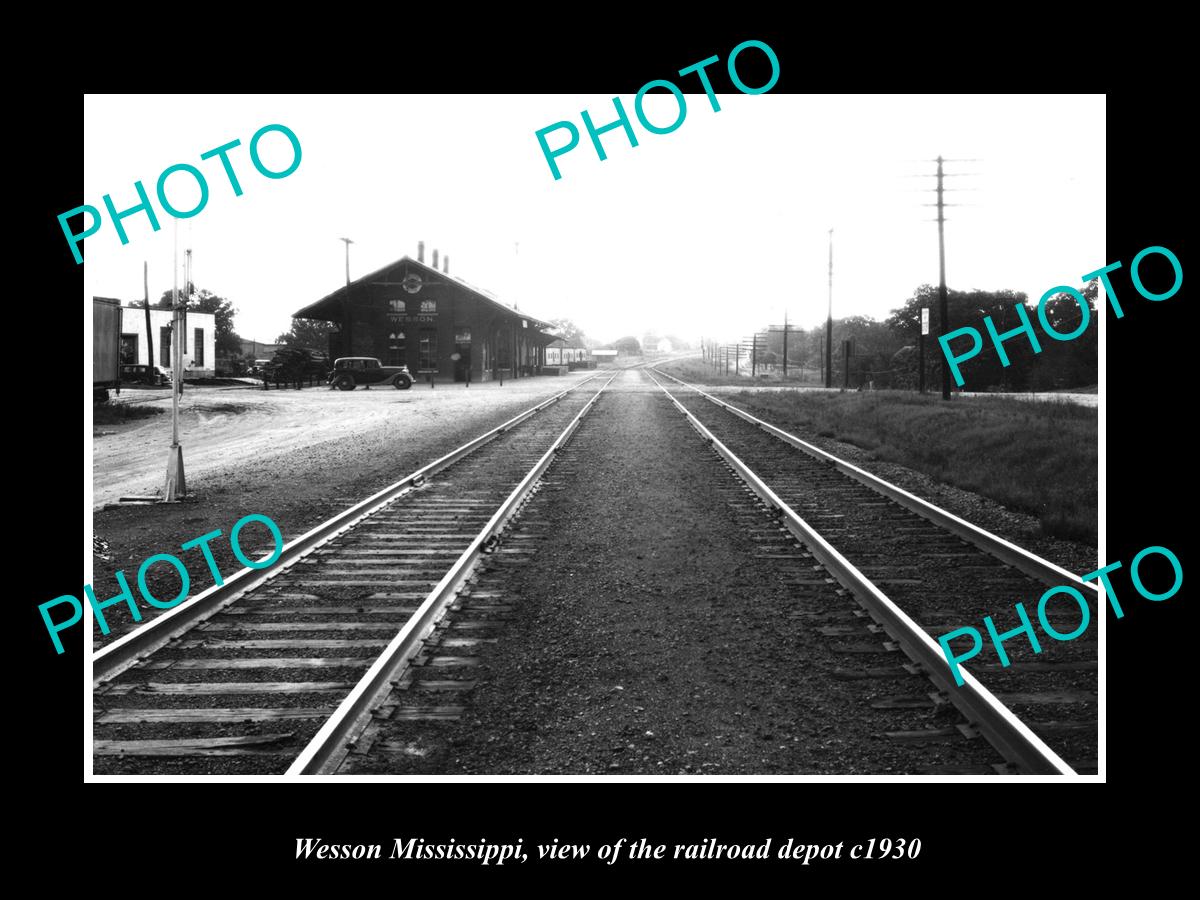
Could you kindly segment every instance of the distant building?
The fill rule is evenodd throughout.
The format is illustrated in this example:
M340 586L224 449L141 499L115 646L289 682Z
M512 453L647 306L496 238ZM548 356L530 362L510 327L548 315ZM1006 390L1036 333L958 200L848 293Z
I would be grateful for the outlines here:
M673 346L671 341L665 337L657 341L656 348L658 352L667 353L673 352Z
M127 305L121 307L120 364L155 364L168 368L172 367L172 349L171 330L173 313L170 309L150 308L150 313L154 360L149 359L149 348L146 332L146 311L143 307ZM183 335L182 367L187 377L207 377L215 374L215 314L188 311Z
M568 340L559 338L546 346L546 364L555 366L588 360L591 352L585 348L581 339L575 337Z
M620 351L614 349L608 350L602 350L598 349L591 351L592 358L599 363L614 363Z
M292 317L322 320L333 323L328 345L330 358L357 356L377 357L387 366L406 365L414 376L430 375L445 380L477 380L534 375L546 364L546 347L558 339L550 324L521 312L466 282L437 267L437 250L433 255L433 266L425 264L422 244L416 260L407 256L362 277L295 312Z
M250 357L254 359L271 359L277 350L282 346L281 344L259 342L252 340L244 339L240 339L241 353L243 357Z

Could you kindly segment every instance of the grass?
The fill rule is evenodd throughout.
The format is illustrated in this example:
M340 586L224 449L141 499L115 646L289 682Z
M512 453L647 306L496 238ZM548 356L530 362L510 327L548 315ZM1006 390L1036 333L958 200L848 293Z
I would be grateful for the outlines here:
M105 425L115 425L138 419L146 418L162 414L166 411L160 406L143 403L132 404L128 403L115 404L109 403L93 404L93 422L94 426Z
M1036 516L1045 534L1096 545L1098 521L1097 496L1097 410L1055 401L1038 402L1003 398L957 398L947 404L937 397L890 391L837 393L796 391L758 393L746 391L726 398L753 414L802 437L815 434L847 442L871 452L876 459L897 463L941 481L995 500L1006 507Z
M789 363L789 373L785 381L779 368L765 375L759 367L757 376L752 378L749 357L743 357L739 374L734 374L734 362L730 362L728 375L724 374L723 365L719 372L710 364L700 359L690 359L674 360L661 366L662 371L691 382L710 385L734 385L738 386L761 385L778 386L791 385L799 387L806 385L816 387L823 386L823 376L814 369L801 370Z

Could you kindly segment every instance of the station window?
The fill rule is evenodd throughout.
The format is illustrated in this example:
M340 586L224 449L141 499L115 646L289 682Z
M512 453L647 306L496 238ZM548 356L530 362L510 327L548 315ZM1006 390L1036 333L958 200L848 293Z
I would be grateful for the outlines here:
M199 367L205 366L204 347L204 329L200 328L194 328L194 364Z
M406 312L406 300L402 299L389 299L389 311L394 314L404 315Z
M171 350L170 352L172 326L169 325L160 327L160 365L167 367L171 366Z
M420 301L420 314L425 315L433 315L437 313L437 299L424 299Z
M419 368L423 370L437 369L436 329L422 329L420 334L419 353Z
M388 336L388 366L395 366L404 365L406 361L406 335L402 328L393 323Z

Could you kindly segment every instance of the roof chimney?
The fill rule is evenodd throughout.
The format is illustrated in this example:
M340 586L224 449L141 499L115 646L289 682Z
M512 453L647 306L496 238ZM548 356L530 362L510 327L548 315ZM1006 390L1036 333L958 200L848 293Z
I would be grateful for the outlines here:
M418 262L424 263L425 244L424 241L418 241Z
M436 271L438 268L439 252L437 248L434 248L432 252L432 268Z
M448 275L449 272L449 254L447 253L443 258L443 272Z

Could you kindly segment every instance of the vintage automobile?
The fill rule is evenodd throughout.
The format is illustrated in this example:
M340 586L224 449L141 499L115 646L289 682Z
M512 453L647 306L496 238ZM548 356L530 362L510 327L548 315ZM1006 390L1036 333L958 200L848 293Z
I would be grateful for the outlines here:
M390 384L397 389L406 390L412 386L413 380L407 366L383 366L379 359L367 357L346 357L336 359L328 380L330 386L345 391L352 390L359 385Z
M163 367L154 365L136 364L126 364L121 366L121 381L129 383L137 383L155 386L168 386L172 380L171 372Z

